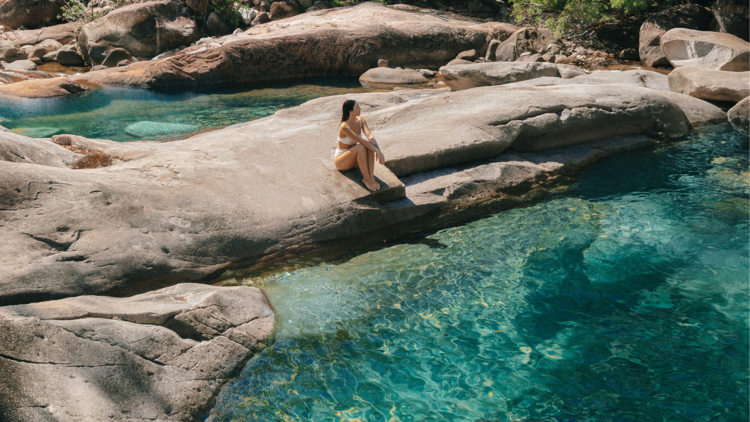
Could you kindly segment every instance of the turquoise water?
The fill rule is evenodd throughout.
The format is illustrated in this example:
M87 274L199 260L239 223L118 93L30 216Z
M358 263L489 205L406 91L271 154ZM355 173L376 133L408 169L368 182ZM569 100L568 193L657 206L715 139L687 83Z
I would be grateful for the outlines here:
M247 282L263 286L278 316L274 342L257 354L236 379L224 388L209 419L216 421L736 421L748 421L748 302L750 270L748 264L748 140L721 126L668 147L620 154L589 167L564 194L527 208L511 210L432 234L416 241L390 244L333 262L325 262Z
M366 91L355 78L324 78L302 83L279 84L250 88L210 88L185 92L183 87L178 91L154 91L141 89L108 87L88 91L81 95L64 98L40 99L0 99L0 124L17 133L32 137L47 137L62 133L72 134L93 138L126 141L145 139L161 139L208 128L224 126L249 121L268 116L283 108L293 107L318 97Z

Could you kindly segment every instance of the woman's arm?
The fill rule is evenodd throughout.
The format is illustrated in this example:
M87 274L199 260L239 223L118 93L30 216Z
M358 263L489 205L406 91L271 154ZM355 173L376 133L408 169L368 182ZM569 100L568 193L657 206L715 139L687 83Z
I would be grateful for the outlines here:
M342 124L340 131L344 133L348 137L352 139L361 144L371 151L375 152L380 151L378 147L374 145L366 139L354 133L346 124Z
M360 116L360 121L363 129L363 133L368 137L370 143L374 145L377 149L376 153L377 159L380 164L385 164L385 158L375 138L366 122L364 118Z

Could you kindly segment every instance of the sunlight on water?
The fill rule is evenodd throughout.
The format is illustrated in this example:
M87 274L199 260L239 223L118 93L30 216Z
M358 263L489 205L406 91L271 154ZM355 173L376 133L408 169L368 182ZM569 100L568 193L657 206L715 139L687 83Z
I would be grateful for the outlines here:
M3 98L0 102L0 124L17 133L32 137L47 137L62 133L72 134L93 138L126 141L157 138L161 136L176 135L194 130L241 123L269 116L281 109L296 106L318 97L368 91L362 88L357 79L340 78L336 79L319 79L301 84L277 84L265 87L245 88L215 88L185 92L157 92L143 89L106 87L89 91L81 95L65 98L37 99L15 99ZM144 134L140 132L126 129L137 124L172 128L167 130Z
M748 193L748 141L723 127L691 135L691 139L656 151L635 151L610 158L587 169L563 198L509 211L430 235L425 241L401 244L362 254L341 263L326 263L249 282L263 286L277 314L275 341L252 358L239 377L224 388L210 417L211 421L748 421Z

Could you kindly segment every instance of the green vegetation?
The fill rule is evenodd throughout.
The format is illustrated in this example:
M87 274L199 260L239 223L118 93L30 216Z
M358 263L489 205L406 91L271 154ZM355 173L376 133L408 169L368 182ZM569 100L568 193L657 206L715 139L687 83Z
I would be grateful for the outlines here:
M209 8L206 14L210 14L211 11L215 11L222 19L226 24L232 28L236 28L240 26L242 16L239 10L235 9L235 0L212 0L209 4Z
M678 2L677 0L656 1L650 0L509 0L512 5L512 15L517 22L542 25L553 31L557 36L568 35L575 31L581 31L594 24L599 24L615 22L629 16L636 16L647 11L657 11L669 7Z
M95 12L93 5L89 0L65 0L65 4L61 9L62 14L57 18L69 22L82 21L86 23L90 22L104 16L111 11L121 6L124 0L115 0L112 7L102 8Z

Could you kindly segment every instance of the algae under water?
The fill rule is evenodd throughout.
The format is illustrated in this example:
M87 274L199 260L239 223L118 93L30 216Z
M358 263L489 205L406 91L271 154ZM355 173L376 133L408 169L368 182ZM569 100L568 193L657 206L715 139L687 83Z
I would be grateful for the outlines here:
M157 91L136 88L108 87L90 90L80 95L63 98L35 99L17 99L3 98L0 102L0 124L17 133L31 137L44 138L63 133L78 135L90 138L128 141L168 137L213 127L220 127L249 121L269 116L281 109L297 106L309 100L325 96L372 91L362 87L356 78L317 78L309 81L248 87L196 87L186 92L184 87Z
M222 391L208 419L212 421L748 421L749 192L748 141L724 125L693 133L679 142L662 147L619 154L588 167L565 194L528 207L503 212L429 235L426 241L399 244L246 282L261 285L275 309L277 325L272 344L261 349Z

